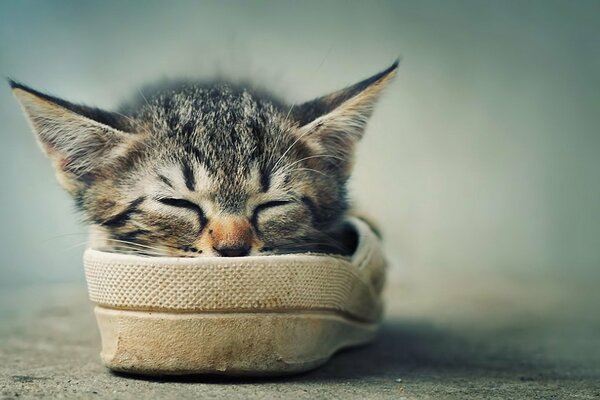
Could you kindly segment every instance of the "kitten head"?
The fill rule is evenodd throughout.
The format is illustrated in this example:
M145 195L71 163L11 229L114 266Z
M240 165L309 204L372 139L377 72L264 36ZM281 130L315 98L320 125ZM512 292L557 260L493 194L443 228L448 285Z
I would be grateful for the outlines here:
M152 255L193 256L204 255L241 256L250 254L316 251L342 253L347 251L335 233L340 229L347 206L346 183L351 169L354 146L361 137L376 100L396 73L397 62L386 70L347 88L303 104L290 106L252 90L221 82L211 83L184 82L153 90L140 96L143 100L122 107L118 112L109 112L75 104L44 94L12 81L11 86L39 140L41 147L53 162L59 182L75 199L77 205L93 228L93 246L108 250L127 251Z

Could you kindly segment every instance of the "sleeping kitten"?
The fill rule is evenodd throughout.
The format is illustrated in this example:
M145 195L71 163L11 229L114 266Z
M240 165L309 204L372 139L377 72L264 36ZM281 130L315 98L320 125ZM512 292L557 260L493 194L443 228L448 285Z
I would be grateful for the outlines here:
M347 255L352 252L356 240L343 224L347 210L346 183L350 173L354 146L361 137L376 100L397 71L397 61L389 68L350 87L296 106L286 105L269 95L224 82L184 82L156 88L142 95L143 99L112 112L75 104L39 92L14 81L10 84L45 152L53 161L59 182L73 197L92 229L92 248L156 256L240 256L264 254L315 252Z

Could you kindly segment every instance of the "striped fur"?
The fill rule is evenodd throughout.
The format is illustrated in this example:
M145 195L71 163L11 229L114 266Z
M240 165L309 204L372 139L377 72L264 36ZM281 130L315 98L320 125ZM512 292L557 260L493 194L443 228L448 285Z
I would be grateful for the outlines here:
M11 81L11 85L43 149L53 162L60 182L73 197L92 228L92 245L103 250L130 252L154 256L239 256L254 254L307 252L350 253L352 240L345 240L343 221L347 209L346 182L350 173L354 146L361 137L376 100L398 70L396 63L384 71L351 87L300 105L290 106L268 95L224 82L176 82L144 90L140 100L125 105L116 112L109 112L67 102Z

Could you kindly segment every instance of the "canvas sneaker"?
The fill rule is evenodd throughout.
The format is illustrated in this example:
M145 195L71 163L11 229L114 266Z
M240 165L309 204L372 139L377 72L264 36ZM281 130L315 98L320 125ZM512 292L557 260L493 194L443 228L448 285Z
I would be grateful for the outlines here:
M324 363L339 349L366 343L373 339L382 316L381 292L384 284L386 264L380 241L367 224L352 217L349 221L357 233L358 244L352 257L300 254L225 258L221 257L193 258L149 257L85 250L84 261L90 299L95 303L95 312L102 340L101 358L107 367L116 371L150 375L181 374L278 375L307 371Z

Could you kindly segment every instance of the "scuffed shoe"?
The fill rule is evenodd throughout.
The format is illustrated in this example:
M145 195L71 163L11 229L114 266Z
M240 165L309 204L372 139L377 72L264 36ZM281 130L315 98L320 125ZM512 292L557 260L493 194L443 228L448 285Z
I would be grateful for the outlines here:
M147 375L212 374L258 376L290 374L309 370L324 364L337 350L365 343L373 339L382 316L381 293L385 278L386 264L379 239L365 223L353 217L350 221L358 235L358 244L352 258L334 256L303 254L223 258L219 257L195 258L146 257L87 250L83 256L90 298L96 304L95 312L102 339L102 359L108 368L117 371Z

